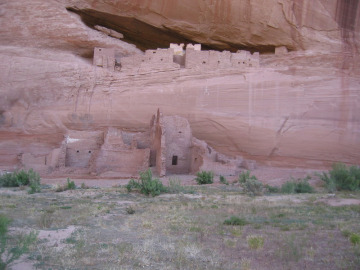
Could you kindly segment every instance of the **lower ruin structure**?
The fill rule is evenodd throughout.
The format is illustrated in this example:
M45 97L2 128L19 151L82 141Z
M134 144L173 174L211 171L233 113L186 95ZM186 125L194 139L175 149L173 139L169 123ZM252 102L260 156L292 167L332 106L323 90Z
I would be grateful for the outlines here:
M238 174L242 167L250 168L256 164L244 160L240 157L231 158L217 152L205 142L193 137L189 122L185 118L177 116L165 116L158 110L157 114L152 117L148 131L142 132L130 132L111 127L104 131L79 131L69 130L60 147L53 150L46 156L35 157L28 153L23 154L21 160L22 166L26 168L32 168L38 171L43 175L56 175L87 176L106 178L119 177L137 177L139 173L146 170L150 167L159 176L178 174L193 174L204 169L225 176Z

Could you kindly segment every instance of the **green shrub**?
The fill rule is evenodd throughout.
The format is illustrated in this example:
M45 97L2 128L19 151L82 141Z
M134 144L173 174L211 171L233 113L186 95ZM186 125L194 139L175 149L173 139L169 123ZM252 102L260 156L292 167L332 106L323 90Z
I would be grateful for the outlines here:
M282 184L281 188L281 192L283 193L287 193L290 194L295 193L296 183L292 181L288 181L283 184Z
M139 190L141 194L156 196L162 193L167 192L167 188L164 186L160 180L155 178L154 180L152 177L152 173L150 169L147 170L147 171L140 173L140 179L137 181L133 179L132 178L126 186L127 190L130 192L135 189L135 190Z
M350 242L354 245L360 245L360 235L355 233L352 233L349 238Z
M69 177L68 179L67 177L67 184L66 188L67 190L71 190L76 189L76 186L74 181L70 181Z
M253 180L257 180L256 176L250 176L250 171L245 171L247 172L243 172L239 175L239 179L238 179L240 184L242 184L246 182L246 180L253 179Z
M334 193L335 192L337 188L336 187L335 179L331 178L328 173L324 172L323 173L318 175L323 182L325 182L325 188L326 188L328 192Z
M250 235L246 237L248 244L251 249L256 249L254 250L261 249L263 247L264 243L264 238L262 236L258 235Z
M209 171L202 171L197 173L196 181L199 185L206 184L212 184L213 182L213 176L214 178L213 172Z
M321 180L325 182L325 185L328 190L332 192L336 190L345 190L354 191L360 189L360 168L356 166L352 166L348 167L342 163L337 163L332 166L332 170L327 173L323 172L320 176Z
M7 187L15 187L29 185L31 181L39 181L40 183L40 176L36 172L31 169L27 170L29 171L22 170L15 172L11 173L7 173L1 176L0 177L0 186Z
M229 217L231 218L225 220L224 223L226 225L230 225L243 226L248 224L250 223L245 220L245 219L234 216Z
M263 186L263 185L254 175L250 176L250 171L245 171L247 172L242 172L239 176L239 180L238 180L240 184L243 188L244 192L253 196L262 194Z
M288 181L281 186L281 192L284 193L292 194L295 193L312 193L314 192L314 188L308 183L308 181L310 178L311 177L307 177L303 179L300 179L300 178L296 180L293 178L292 177L292 181Z
M8 240L11 238L7 234L10 221L5 215L0 214L0 270L5 270L9 264L16 260L20 258L21 255L28 252L31 244L35 242L37 238L37 234L35 232L31 232L26 235L22 235L16 238L12 237L15 243L12 247L8 247Z
M41 191L40 177L36 178L34 178L30 180L29 186L30 188L28 192L29 194L40 193Z
M229 185L229 184L225 177L221 175L220 174L219 181L220 179L220 183L227 185Z
M264 188L267 189L268 192L273 193L278 193L280 192L280 188L275 186L265 185Z

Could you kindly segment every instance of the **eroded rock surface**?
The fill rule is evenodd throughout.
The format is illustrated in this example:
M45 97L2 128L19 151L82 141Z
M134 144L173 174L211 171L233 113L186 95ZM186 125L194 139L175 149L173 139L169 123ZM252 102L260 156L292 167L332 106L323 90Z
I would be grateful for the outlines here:
M159 108L167 115L177 115L187 119L196 138L203 140L220 153L234 157L238 155L272 165L320 167L336 162L358 163L360 159L360 126L359 17L358 1L289 1L146 1L48 1L32 0L31 5L21 0L12 0L0 4L0 22L3 27L0 33L0 163L2 169L17 169L24 160L39 159L62 147L62 143L69 130L106 132L110 127L135 132L146 131L152 114ZM167 72L153 70L135 73L117 72L95 67L91 63L94 47L116 48L121 56L142 55L140 50L125 41L132 41L142 49L154 46L153 40L144 37L142 42L128 34L134 29L125 30L108 26L110 15L128 17L159 29L175 33L177 37L156 35L156 40L176 42L187 40L198 41L212 48L240 49L244 47L262 52L274 51L277 46L285 46L290 52L278 50L277 54L261 54L259 68L232 70L196 70L184 68ZM121 33L125 37L120 40L86 25L78 15L65 9L70 7L87 14L87 9L107 14L94 24ZM139 28L137 35L142 36L144 31Z

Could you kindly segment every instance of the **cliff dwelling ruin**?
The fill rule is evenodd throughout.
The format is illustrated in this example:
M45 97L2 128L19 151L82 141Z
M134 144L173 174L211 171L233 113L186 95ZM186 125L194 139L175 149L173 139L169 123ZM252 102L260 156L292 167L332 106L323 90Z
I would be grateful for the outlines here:
M133 177L138 176L139 172L144 171L151 167L156 174L160 176L175 174L184 174L195 173L201 170L209 170L222 175L236 175L242 167L254 168L256 162L249 160L245 160L241 157L231 158L217 152L204 142L193 137L189 122L185 118L177 116L163 116L159 109L157 114L152 117L148 130L144 132L131 132L111 127L103 131L81 131L69 130L62 143L60 148L54 149L50 154L40 157L35 157L28 153L22 154L21 163L26 168L33 168L45 175L59 175L68 174L81 176L88 175L110 178L115 177Z
M114 48L94 48L93 65L99 67L106 68L110 70L134 72L139 71L162 71L177 70L182 68L191 69L211 70L231 68L259 67L259 53L255 51L252 55L249 51L241 50L235 53L232 53L228 51L201 51L201 44L187 44L185 51L184 48L184 44L170 44L170 48L166 49L148 50L147 49L143 55L135 55L124 57L119 56Z

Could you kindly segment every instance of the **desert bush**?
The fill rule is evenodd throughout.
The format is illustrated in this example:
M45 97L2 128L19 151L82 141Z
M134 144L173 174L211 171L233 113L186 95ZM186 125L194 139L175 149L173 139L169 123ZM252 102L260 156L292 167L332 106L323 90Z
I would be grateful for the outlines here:
M332 166L332 169L328 173L324 172L320 175L321 180L325 182L325 186L329 192L333 192L336 190L345 190L354 191L360 189L360 167L355 166L351 166L347 167L344 163L337 163Z
M153 197L159 195L159 194L167 192L167 189L162 183L159 179L155 178L153 179L151 170L149 168L147 171L140 173L140 179L136 181L137 180L131 179L129 182L126 186L127 189L130 193L133 189L141 191L139 192L146 195L152 195Z
M284 193L292 194L293 193L312 193L314 192L314 188L308 183L308 181L310 178L311 177L307 177L303 179L300 178L296 180L293 177L291 181L288 181L281 186L281 192Z
M34 171L32 170L34 169L29 169L28 171L22 170L15 172L11 173L7 173L1 176L0 177L0 186L7 187L15 187L28 185L32 182L36 182L40 183L40 178L39 174Z
M241 173L238 180L240 184L243 188L244 192L253 196L258 195L262 195L263 185L253 174L251 177L250 172L251 171L247 171Z
M226 225L230 225L243 226L248 224L250 223L245 220L245 219L234 216L229 217L231 218L225 220L224 223Z
M264 243L264 238L262 236L258 235L250 235L246 237L248 245L251 249L256 249L254 250L261 249L263 247Z
M5 270L9 264L16 260L20 258L21 255L28 252L31 244L35 242L37 238L37 234L34 232L30 232L29 234L23 235L16 237L12 237L11 241L12 240L15 244L10 247L9 248L8 241L11 238L7 235L8 231L8 227L10 220L4 215L0 214L0 270Z
M214 175L213 172L209 171L202 171L197 173L197 176L195 180L196 180L197 184L201 185L204 184L211 184L213 183L213 179Z
M225 177L221 175L220 174L219 181L220 179L220 183L227 185L229 185L229 184Z

